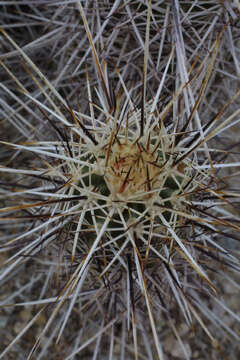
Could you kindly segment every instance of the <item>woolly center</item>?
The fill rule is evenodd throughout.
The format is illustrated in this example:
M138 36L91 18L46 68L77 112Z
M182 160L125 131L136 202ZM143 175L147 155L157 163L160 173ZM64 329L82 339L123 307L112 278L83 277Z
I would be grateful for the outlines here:
M152 196L151 191L159 186L158 176L161 171L161 166L157 162L157 156L152 148L146 149L139 143L136 142L124 144L116 143L112 146L105 172L105 180L108 187L114 198L126 200L132 198L136 199L141 193L141 199L146 197L148 198Z

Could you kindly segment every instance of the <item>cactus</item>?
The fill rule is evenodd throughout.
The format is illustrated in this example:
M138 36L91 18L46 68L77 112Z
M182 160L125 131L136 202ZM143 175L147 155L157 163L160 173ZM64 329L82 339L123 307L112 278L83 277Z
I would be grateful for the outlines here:
M5 204L0 210L2 224L14 224L11 231L7 226L8 234L1 251L8 254L0 278L3 282L30 263L47 268L42 280L42 291L36 301L16 302L15 307L35 305L40 308L12 342L0 353L0 359L4 359L20 337L24 337L29 329L51 308L49 315L27 359L46 357L48 345L47 336L60 344L66 327L77 326L76 316L81 324L75 332L80 337L66 350L65 359L72 359L79 355L113 359L115 353L116 359L164 359L163 334L170 328L180 345L185 358L190 359L186 344L179 333L178 324L184 320L190 329L194 324L207 335L212 345L221 351L221 347L209 324L222 328L236 339L238 335L215 317L205 305L204 299L215 299L227 312L232 313L218 298L218 290L210 269L229 268L239 272L239 261L227 248L218 243L218 236L236 237L239 227L233 211L238 192L225 189L217 172L219 168L236 168L240 163L218 159L219 155L225 152L213 146L214 140L239 115L239 110L225 117L226 110L239 98L240 91L236 92L210 120L201 119L198 109L211 79L219 47L228 25L222 27L209 51L200 63L195 59L171 96L162 102L163 86L175 55L181 59L181 38L176 30L176 43L169 53L161 80L153 96L147 96L147 84L151 18L154 11L149 0L147 8L142 82L139 94L126 84L120 70L115 66L114 73L120 85L116 91L108 75L108 66L106 62L101 63L81 1L77 3L94 59L99 86L93 89L89 77L89 70L86 66L85 78L88 101L88 112L72 106L68 102L5 30L1 29L2 35L21 55L27 65L26 69L44 99L35 97L28 88L21 85L7 66L3 65L27 100L32 102L45 121L43 129L50 128L45 140L32 137L26 141L14 142L1 141L2 145L21 154L31 154L28 167L18 163L16 167L11 166L14 156L0 168L2 173L26 178L25 187L4 193ZM7 203L14 196L16 204ZM173 4L173 15L178 10ZM30 178L36 179L32 186ZM55 287L50 286L55 278Z

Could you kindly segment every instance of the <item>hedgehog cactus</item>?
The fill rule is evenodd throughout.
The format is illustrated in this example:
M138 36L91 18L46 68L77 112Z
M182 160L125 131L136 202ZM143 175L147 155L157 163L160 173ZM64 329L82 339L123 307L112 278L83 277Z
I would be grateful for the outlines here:
M174 117L173 106L177 106L180 97L187 96L192 99L191 91L185 92L189 84L184 82L165 106L158 106L164 80L176 49L172 50L156 95L150 100L146 100L147 63L151 7L149 2L145 47L142 93L140 105L136 104L125 84L118 69L115 69L123 89L114 94L108 81L106 64L102 70L82 6L79 1L79 7L93 53L101 86L96 92L97 101L94 101L87 70L86 77L89 105L89 114L82 113L70 107L26 55L2 29L4 36L13 44L51 92L50 97L31 72L31 76L49 101L49 107L34 99L26 89L22 90L36 105L60 137L59 141L31 141L18 144L4 143L18 150L34 153L42 163L28 170L14 169L19 174L39 177L38 187L17 194L22 198L21 204L0 209L4 221L14 221L19 232L6 242L6 249L18 248L17 252L11 255L1 275L2 280L20 264L27 261L28 256L35 257L43 248L47 251L64 236L64 253L57 263L53 273L64 273L67 278L56 298L48 301L57 303L28 358L33 355L52 323L59 317L56 328L58 332L55 337L59 340L71 316L72 311L78 305L81 309L86 337L77 349L70 350L69 360L95 340L100 342L103 335L110 336L110 354L113 354L113 344L115 336L121 344L127 334L126 329L132 329L133 350L135 359L140 358L141 336L145 339L150 336L143 326L144 311L148 314L146 328L151 328L152 338L146 346L147 351L154 352L159 360L164 358L160 337L162 319L166 319L181 345L186 358L189 358L176 329L176 319L170 315L172 307L170 299L174 297L185 320L190 326L194 317L216 346L216 341L199 314L203 314L208 320L212 320L211 315L202 306L198 290L214 297L216 290L205 265L207 260L216 261L220 255L223 262L237 270L237 260L214 241L212 234L221 233L223 227L238 231L238 225L222 217L220 205L229 196L238 196L220 189L215 169L225 164L215 164L211 157L214 150L208 147L208 142L230 122L230 117L218 124L222 111L202 126L197 110L212 71L221 34L213 45L211 55L206 55L207 70L197 98L187 118L180 114L178 118ZM42 201L28 202L27 194L39 195ZM5 173L13 171L7 166L0 169ZM92 321L98 329L91 334ZM31 323L24 328L21 335L30 328ZM19 221L25 220L25 224L18 227ZM4 358L9 346L0 357ZM16 245L24 240L23 247ZM237 98L239 91L229 103ZM196 74L203 69L201 64ZM122 332L119 340L117 331ZM45 303L40 299L37 304ZM166 121L169 116L173 121ZM150 350L155 343L155 350ZM122 344L122 355L125 348ZM49 182L56 186L49 186Z

